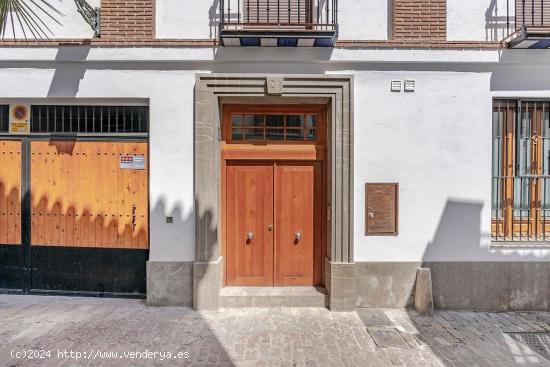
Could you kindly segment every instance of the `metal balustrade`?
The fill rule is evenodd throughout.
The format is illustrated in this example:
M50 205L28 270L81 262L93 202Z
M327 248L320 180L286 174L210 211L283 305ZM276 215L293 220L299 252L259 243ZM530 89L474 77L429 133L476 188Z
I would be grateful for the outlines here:
M338 0L220 0L219 6L220 16L220 36L224 45L233 46L333 46L337 36L338 24Z
M515 4L507 0L506 11L506 31L508 35L507 40L510 48L523 48L542 49L550 47L550 0L515 0Z

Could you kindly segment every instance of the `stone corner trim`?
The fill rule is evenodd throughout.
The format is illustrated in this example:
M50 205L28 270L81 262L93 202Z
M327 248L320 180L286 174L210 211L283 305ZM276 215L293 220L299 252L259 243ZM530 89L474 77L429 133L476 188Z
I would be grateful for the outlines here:
M425 39L446 40L447 34L447 0L393 0L392 4L393 20L392 34L394 40L407 39Z
M180 306L191 307L193 303L192 286L193 266L193 262L181 262L147 261L146 267L147 306Z

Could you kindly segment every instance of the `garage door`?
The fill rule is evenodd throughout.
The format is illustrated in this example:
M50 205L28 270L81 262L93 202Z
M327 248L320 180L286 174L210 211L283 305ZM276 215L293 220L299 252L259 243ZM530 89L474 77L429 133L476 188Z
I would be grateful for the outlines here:
M148 258L149 241L148 228L148 108L140 106L33 106L31 110L31 133L23 136L7 135L5 140L0 140L0 154L1 208L9 208L0 221L0 228L6 228L9 235L0 237L0 287L30 293L71 293L110 296L141 296L145 294L145 264Z

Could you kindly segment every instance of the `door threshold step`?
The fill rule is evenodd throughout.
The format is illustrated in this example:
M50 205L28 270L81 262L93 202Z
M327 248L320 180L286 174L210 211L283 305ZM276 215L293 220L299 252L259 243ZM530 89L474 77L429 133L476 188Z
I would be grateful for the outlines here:
M325 288L319 287L226 287L221 290L220 297L220 306L224 308L259 307L327 307L328 294Z

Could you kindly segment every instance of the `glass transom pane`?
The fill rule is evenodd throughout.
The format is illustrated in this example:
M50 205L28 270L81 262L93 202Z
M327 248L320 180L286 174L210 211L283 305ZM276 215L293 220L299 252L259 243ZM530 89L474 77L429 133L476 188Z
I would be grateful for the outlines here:
M231 140L240 141L275 141L312 142L317 141L318 137L317 129L319 115L303 114L233 114L231 117Z

